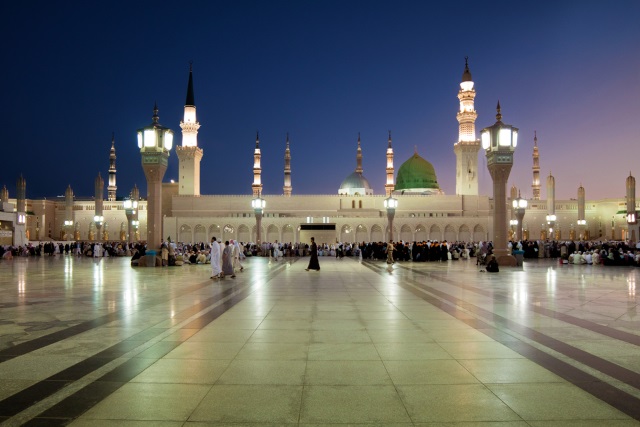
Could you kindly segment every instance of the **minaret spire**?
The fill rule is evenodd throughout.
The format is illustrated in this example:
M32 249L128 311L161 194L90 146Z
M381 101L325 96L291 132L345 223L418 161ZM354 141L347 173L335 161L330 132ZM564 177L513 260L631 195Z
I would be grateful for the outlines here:
M253 197L260 197L262 194L261 171L261 152L259 146L259 132L256 132L256 140L254 152L254 168L253 166L254 180L252 185Z
M533 173L533 179L532 186L533 200L540 200L540 175L539 154L537 142L537 131L534 130L534 137L533 160L533 165L532 169Z
M459 100L459 110L456 116L459 126L459 139L454 145L454 152L456 156L456 195L478 195L478 154L480 147L480 141L476 138L475 123L477 116L474 105L476 93L468 62L468 56L465 56L465 67L463 73L459 91L457 96Z
M394 157L392 145L391 131L389 129L388 136L388 146L386 154L387 165L386 166L386 173L387 177L385 187L386 196L390 197L393 191L395 186L394 179L394 168L393 161Z
M286 145L285 154L284 161L285 159L284 174L284 183L283 192L286 197L290 197L292 192L291 179L291 168L290 163L291 159L290 148L289 134L287 131L286 138Z
M176 151L179 161L179 195L200 195L200 162L203 155L203 150L198 147L198 142L197 137L200 124L197 120L196 115L196 111L193 80L193 64L190 60L189 67L189 74L187 91L184 109L183 120L179 123L182 130L182 145L176 146Z
M109 181L108 188L108 201L116 201L116 192L117 188L116 183L116 156L114 144L115 144L115 137L112 131L112 143L110 151L110 164L108 174Z
M362 174L363 173L362 162L362 152L361 145L360 132L358 133L357 148L357 157L356 155L357 164L355 172L358 173Z

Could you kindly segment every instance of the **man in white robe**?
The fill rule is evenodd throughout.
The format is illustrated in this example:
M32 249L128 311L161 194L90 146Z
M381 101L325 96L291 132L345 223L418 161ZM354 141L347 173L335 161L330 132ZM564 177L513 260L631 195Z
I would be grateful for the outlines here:
M211 279L215 279L221 277L222 272L221 267L220 261L221 257L220 247L216 239L216 237L212 237L211 246L211 258L212 274Z

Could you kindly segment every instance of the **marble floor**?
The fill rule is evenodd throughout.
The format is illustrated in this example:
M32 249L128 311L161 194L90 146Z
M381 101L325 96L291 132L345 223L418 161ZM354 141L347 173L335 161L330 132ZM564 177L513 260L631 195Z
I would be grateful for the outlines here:
M210 280L210 266L187 266L171 268L130 268L128 259L108 258L97 260L64 256L0 261L0 425L143 426L504 426L640 426L640 321L637 316L636 282L640 282L640 268L561 265L546 259L526 262L523 268L504 269L498 274L480 272L473 261L387 264L346 259L321 258L321 271L305 271L308 259L272 261L266 258L250 258L235 279Z

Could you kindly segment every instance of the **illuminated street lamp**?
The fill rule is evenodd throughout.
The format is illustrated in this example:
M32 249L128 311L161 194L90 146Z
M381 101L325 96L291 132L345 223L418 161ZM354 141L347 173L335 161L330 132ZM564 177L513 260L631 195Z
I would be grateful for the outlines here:
M528 203L526 199L522 199L519 191L518 197L512 201L512 205L517 219L516 221L517 231L517 239L523 240L522 234L523 228L523 220Z
M259 246L261 242L261 223L265 207L266 207L266 201L259 196L251 200L251 204L255 214L256 220L257 231L256 232L256 244Z
M129 198L124 200L123 205L127 219L127 225L128 223L127 230L128 236L127 240L129 243L133 242L133 236L131 232L132 227L134 219L133 220L134 216L137 212L138 206L138 200L133 200Z
M96 240L101 240L101 235L100 231L104 221L104 216L100 215L95 215L93 219L97 229L98 233L97 232L98 235Z
M160 245L163 240L162 205L162 180L168 165L168 157L173 145L173 131L159 123L158 110L157 105L154 105L154 113L151 124L137 131L138 146L141 155L143 168L147 182L147 248L152 249L159 249Z
M549 235L549 238L554 239L553 235L555 224L557 218L555 214L550 214L552 215L546 215L547 226Z
M391 196L384 200L384 206L387 212L388 222L388 240L392 242L393 240L393 222L395 214L396 209L398 206L398 200Z
M496 123L490 127L484 128L481 132L481 142L487 158L487 166L490 172L493 183L494 214L493 221L493 242L494 252L500 265L511 266L516 266L516 259L509 252L507 245L507 196L506 186L513 163L513 154L517 145L518 129L502 122L501 108L499 101L497 105Z

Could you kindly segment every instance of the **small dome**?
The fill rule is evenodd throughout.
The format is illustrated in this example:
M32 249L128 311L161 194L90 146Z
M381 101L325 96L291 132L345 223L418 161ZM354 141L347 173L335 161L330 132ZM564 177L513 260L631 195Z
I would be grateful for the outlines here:
M472 76L469 69L468 64L468 57L465 57L465 68L462 77L462 82L472 81Z
M441 193L437 180L435 170L432 164L424 159L415 152L412 157L402 164L398 171L396 180L395 191L411 191L423 193L425 192L437 194Z
M373 194L373 191L367 179L360 172L354 172L346 177L342 183L339 190L339 194L347 194L352 195L358 193L362 195L369 194Z

